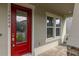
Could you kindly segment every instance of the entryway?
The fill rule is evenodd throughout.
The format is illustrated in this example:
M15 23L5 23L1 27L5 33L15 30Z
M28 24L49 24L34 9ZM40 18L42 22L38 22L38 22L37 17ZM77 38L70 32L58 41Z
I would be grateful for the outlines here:
M32 37L32 10L31 9L20 6L13 4L11 4L11 55L14 56L22 55L27 53L31 53L32 51L32 50L31 46L32 48L31 43L32 39L31 41Z

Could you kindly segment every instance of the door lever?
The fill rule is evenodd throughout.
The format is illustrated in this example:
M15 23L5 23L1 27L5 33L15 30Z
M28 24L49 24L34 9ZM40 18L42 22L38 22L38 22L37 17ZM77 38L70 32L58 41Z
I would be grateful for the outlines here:
M12 44L12 47L15 47L15 44Z
M14 42L14 38L12 38L13 43Z

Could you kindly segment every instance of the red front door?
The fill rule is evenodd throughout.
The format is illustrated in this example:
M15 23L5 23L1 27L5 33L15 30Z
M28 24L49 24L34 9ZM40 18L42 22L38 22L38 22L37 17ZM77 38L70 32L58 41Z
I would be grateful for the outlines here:
M28 8L23 7L13 4L11 4L11 55L14 56L22 55L27 53L31 53L32 52L31 47L31 43L32 35L31 37L32 33L32 10Z

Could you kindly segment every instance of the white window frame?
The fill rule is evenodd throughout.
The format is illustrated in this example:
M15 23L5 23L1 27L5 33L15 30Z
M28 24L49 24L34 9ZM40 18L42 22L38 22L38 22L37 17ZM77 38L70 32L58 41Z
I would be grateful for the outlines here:
M46 30L47 32L47 28L53 28L53 32L54 37L47 38L47 34L46 37L46 42L49 42L57 40L61 38L61 34L62 26L62 21L61 17L47 12L46 15ZM54 21L54 25L53 27L51 26L47 26L47 16L53 17L53 20L55 21L57 17L58 18L59 18L61 22L60 25L60 27L56 27L56 22L55 22ZM56 28L60 28L60 36L56 36Z

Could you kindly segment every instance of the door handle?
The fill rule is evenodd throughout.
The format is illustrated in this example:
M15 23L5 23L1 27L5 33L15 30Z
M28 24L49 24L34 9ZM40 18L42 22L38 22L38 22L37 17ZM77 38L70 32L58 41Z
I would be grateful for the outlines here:
M12 35L12 47L15 47L14 40L15 42L14 34L13 32Z
M12 42L14 42L14 38L12 38Z
M14 40L14 38L12 38L12 42L10 43L12 43L12 47L15 47Z
M12 47L15 47L15 44L12 44Z

